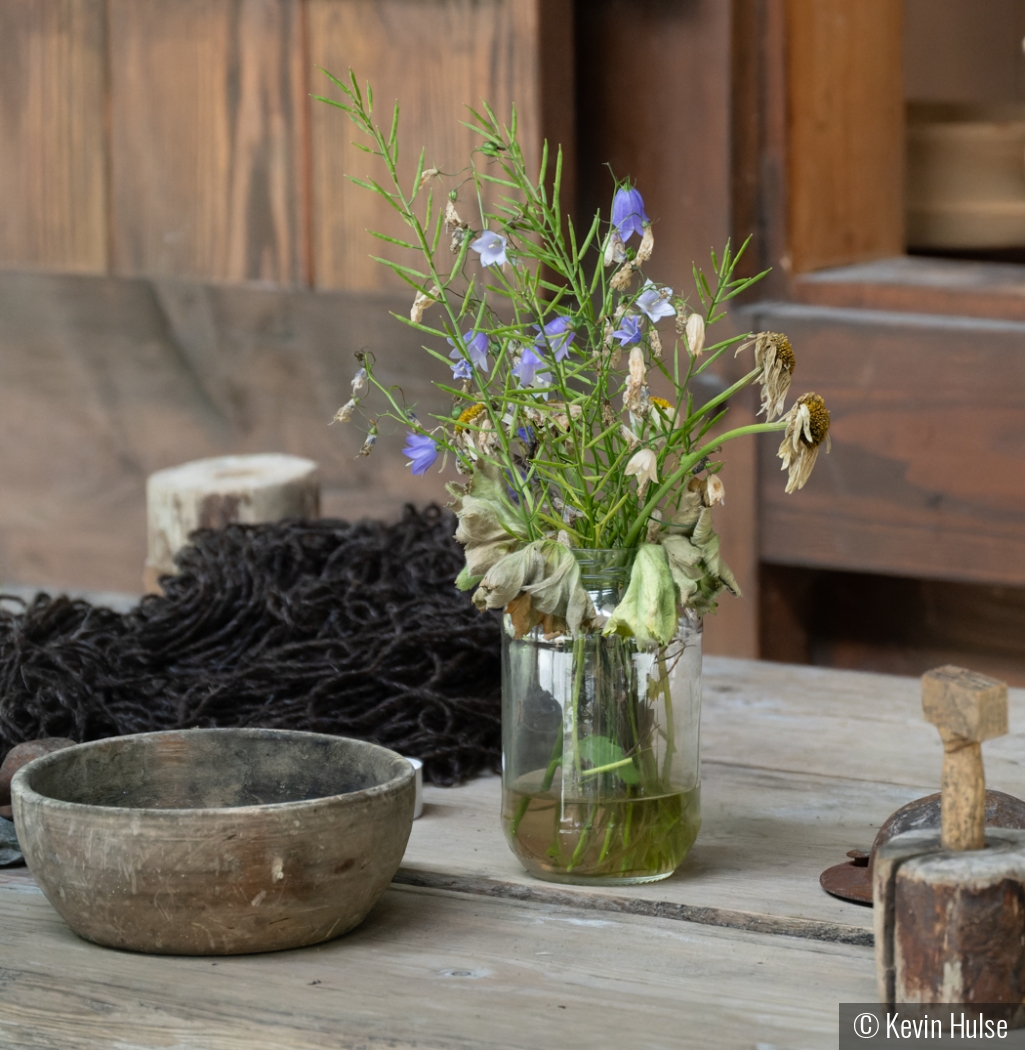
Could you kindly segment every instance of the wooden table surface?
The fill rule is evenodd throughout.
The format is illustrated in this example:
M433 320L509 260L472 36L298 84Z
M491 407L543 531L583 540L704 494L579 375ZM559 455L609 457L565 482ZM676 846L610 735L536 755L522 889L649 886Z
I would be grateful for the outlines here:
M673 878L647 886L600 889L545 884L526 876L504 843L498 820L499 780L488 776L457 789L426 788L424 817L417 821L397 880L359 930L325 946L271 955L211 959L144 956L102 949L75 938L22 869L0 872L0 1046L29 1050L313 1048L600 1048L624 1045L653 1050L686 1047L808 1050L837 1045L837 1003L874 1000L870 909L833 899L819 889L818 874L854 847L868 848L879 824L897 807L938 787L941 753L937 732L921 718L917 680L707 657L703 722L703 829L690 856ZM1025 796L1025 735L1019 731L985 745L988 786ZM1025 690L1011 690L1011 730L1025 729Z

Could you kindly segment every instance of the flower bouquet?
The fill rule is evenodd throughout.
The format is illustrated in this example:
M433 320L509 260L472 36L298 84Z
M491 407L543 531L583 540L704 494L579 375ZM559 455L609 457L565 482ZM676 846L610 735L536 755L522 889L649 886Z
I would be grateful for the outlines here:
M399 388L378 381L373 354L360 352L350 398L335 419L367 421L362 455L370 453L386 418L408 429L404 450L417 476L438 464L464 478L449 485L466 563L456 582L479 608L503 612L503 821L510 844L530 872L555 880L645 881L670 875L691 847L699 825L700 629L722 592L741 593L720 555L711 509L724 501L722 446L742 436L779 431L788 493L803 486L829 433L829 414L821 397L808 392L784 411L796 358L785 334L762 332L709 342L707 330L725 316L725 304L763 277L736 277L739 250L712 254L710 274L694 267L694 299L644 276L654 249L654 230L637 187L617 181L608 220L599 212L580 230L560 206L562 151L543 150L538 172L529 171L517 139L515 110L506 127L485 104L468 125L481 139L465 170L448 174L428 165L422 150L411 183L399 179L398 104L385 130L375 123L372 91L333 79L343 98L322 100L345 111L365 138L361 148L379 158L386 178L356 181L388 202L408 228L408 239L373 234L406 256L381 261L412 287L411 309L399 320L421 332L452 411L421 418ZM752 354L749 370L732 386L698 403L699 376L727 352ZM750 384L760 385L763 421L730 429L724 422L729 400ZM370 394L377 394L381 408L369 415Z

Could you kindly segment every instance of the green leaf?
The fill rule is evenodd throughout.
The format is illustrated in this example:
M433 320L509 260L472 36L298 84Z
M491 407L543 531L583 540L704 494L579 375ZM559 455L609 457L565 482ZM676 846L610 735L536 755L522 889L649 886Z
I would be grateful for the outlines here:
M469 571L468 566L464 565L462 569L456 578L455 583L456 588L461 591L466 591L475 589L479 584L483 576L481 575L472 575Z
M607 771L612 773L626 784L637 784L639 780L638 770L632 760L627 757L622 747L607 737L600 735L591 735L579 740L577 752L582 762L589 762L592 768L583 772L597 775L596 770L609 766L617 767Z
M662 546L655 544L642 544L637 550L627 590L605 627L603 633L634 637L640 646L667 645L677 631L676 592L666 553Z

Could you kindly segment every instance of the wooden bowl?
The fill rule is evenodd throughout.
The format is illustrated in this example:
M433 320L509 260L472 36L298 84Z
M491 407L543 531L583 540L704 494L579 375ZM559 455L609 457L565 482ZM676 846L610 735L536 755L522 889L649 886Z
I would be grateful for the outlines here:
M312 733L257 729L195 729L112 738L71 747L36 760L19 771L12 782L13 817L28 866L51 904L82 938L107 946L158 954L221 955L288 949L322 942L347 932L362 921L396 873L411 829L415 792L413 767L396 753L370 743Z
M1025 106L1018 104L976 104L912 103L908 107L907 144L907 234L909 247L921 249L974 249L1003 248L1025 245Z

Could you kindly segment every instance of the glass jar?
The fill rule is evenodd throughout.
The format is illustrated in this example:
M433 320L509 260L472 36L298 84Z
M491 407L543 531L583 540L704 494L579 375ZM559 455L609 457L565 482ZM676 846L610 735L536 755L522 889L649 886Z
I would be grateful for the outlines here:
M503 828L512 850L531 874L551 882L629 884L655 881L670 876L690 850L700 827L701 620L684 610L675 636L666 647L642 647L632 638L594 634L545 638L540 628L517 640L508 615L503 618ZM576 550L584 586L602 617L609 617L629 581L631 551Z

